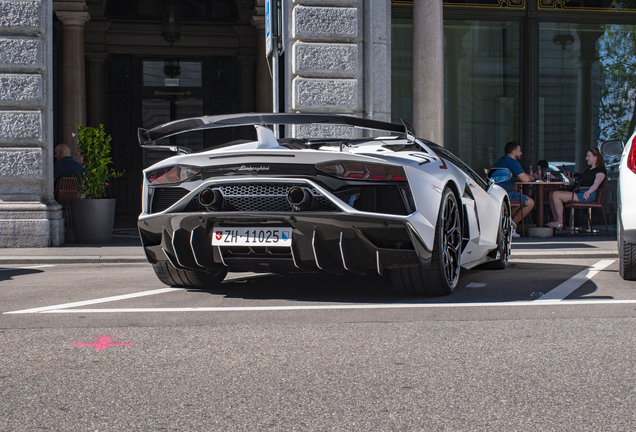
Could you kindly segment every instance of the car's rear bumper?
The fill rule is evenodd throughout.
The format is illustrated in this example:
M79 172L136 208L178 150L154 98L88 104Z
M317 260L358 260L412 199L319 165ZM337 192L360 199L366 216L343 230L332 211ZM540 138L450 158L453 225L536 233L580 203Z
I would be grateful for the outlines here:
M168 260L176 268L198 270L213 270L226 267L233 271L244 271L286 273L321 270L334 273L346 271L362 274L373 272L383 274L387 269L415 266L428 267L431 259L431 252L408 221L388 218L356 216L328 213L251 213L175 213L144 217L138 224L143 245L147 258L151 263ZM224 227L292 228L292 247L211 246L214 228Z

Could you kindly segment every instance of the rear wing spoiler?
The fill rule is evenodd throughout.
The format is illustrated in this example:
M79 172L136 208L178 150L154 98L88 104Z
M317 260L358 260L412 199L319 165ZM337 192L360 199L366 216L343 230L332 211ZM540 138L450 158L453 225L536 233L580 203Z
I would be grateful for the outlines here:
M198 117L178 120L163 124L151 129L138 128L138 135L140 146L145 147L155 147L158 140L182 133L198 130L256 125L271 125L317 124L355 127L365 129L379 130L403 134L410 138L415 136L413 128L407 123L403 121L403 125L349 116L337 115L298 113L294 114L286 113L253 113L249 114L234 114ZM174 150L187 150L175 147Z

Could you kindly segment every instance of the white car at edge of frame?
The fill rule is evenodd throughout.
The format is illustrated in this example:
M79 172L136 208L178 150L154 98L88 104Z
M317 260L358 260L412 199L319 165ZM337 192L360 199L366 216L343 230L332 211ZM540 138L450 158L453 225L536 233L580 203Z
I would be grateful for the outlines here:
M601 144L600 151L604 156L613 158L620 157L617 198L618 202L617 213L617 242L619 258L619 275L626 280L636 280L636 196L634 192L636 188L636 132L628 139L626 146L619 140L606 141Z
M417 138L409 124L399 125L348 116L317 114L252 114L209 116L173 121L148 130L139 128L140 145L147 148L169 148L182 154L168 158L144 170L142 213L139 217L138 226L144 250L159 279L169 286L212 289L221 283L228 271L270 272L279 274L319 272L373 274L389 277L398 293L420 295L447 295L457 286L461 268L505 269L510 256L512 232L508 194L491 180L484 180L449 151L431 142ZM195 154L174 145L174 135L195 131L252 125L256 128L257 141L218 144ZM309 124L333 125L386 131L389 136L351 139L315 138L277 138L267 125L304 125ZM507 169L497 177L512 176Z

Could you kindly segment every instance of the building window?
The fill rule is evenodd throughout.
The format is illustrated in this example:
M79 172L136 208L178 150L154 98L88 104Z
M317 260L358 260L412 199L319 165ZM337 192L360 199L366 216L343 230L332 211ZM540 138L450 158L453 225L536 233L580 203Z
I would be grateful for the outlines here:
M537 6L539 10L552 11L574 10L577 11L603 11L626 12L632 12L636 11L636 5L630 0L537 0Z
M163 61L143 61L143 85L146 87L202 87L202 76L203 66L201 61L182 61L170 59Z
M444 47L445 55L445 147L462 159L481 175L485 175L486 171L502 155L505 144L510 141L519 141L520 82L519 78L520 52L520 23L515 21L473 21L445 20L444 25L445 43Z
M588 149L597 147L601 141L609 139L626 140L634 129L636 121L635 111L636 65L634 61L636 57L634 26L623 25L601 24L540 23L539 68L539 132L538 153L540 158L552 161L576 163L576 170L580 172L587 168L585 157Z
M520 24L516 21L482 21L444 20L445 90L445 119L444 146L463 160L481 175L500 157L507 141L519 141L519 105ZM412 111L412 20L407 18L394 18L392 24L392 122L400 124L400 119L411 121Z

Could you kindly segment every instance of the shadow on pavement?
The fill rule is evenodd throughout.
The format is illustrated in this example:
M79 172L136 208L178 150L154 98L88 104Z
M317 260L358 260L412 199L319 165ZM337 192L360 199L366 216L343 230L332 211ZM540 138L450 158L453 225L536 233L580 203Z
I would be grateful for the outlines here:
M43 273L43 271L38 269L31 269L9 268L4 268L0 267L0 281L5 281L13 279L13 277L20 276L28 275L38 273Z
M439 297L414 296L398 294L392 290L389 277L320 274L265 275L225 281L217 289L205 291L210 294L234 298L257 300L289 300L301 302L360 303L460 303L530 301L551 290L588 267L587 265L553 264L526 262L511 262L505 270L462 270L458 285L451 295ZM596 286L591 280L584 284L587 293L596 291Z

